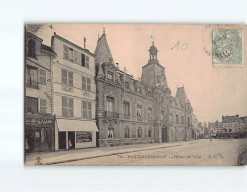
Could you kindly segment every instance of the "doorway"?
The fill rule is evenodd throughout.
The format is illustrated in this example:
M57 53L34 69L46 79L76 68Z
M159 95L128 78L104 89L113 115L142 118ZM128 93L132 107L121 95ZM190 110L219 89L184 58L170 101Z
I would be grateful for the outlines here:
M69 149L74 149L75 147L75 132L68 132L68 145Z
M66 149L66 132L59 132L59 149Z
M168 132L166 127L162 128L162 142L168 142Z

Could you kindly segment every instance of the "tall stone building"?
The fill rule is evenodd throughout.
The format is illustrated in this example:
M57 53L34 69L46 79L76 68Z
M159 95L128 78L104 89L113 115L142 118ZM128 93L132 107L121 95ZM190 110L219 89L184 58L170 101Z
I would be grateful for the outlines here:
M97 112L97 120L99 131L99 146L110 146L145 143L153 143L155 138L154 131L153 118L154 112L153 103L154 99L153 94L153 89L142 82L143 81L136 80L130 75L118 69L118 68L114 63L112 57L106 38L106 34L104 32L97 44L95 52L96 72L97 100L97 104L96 108Z
M25 152L32 152L53 151L55 147L54 139L55 135L54 130L54 118L53 111L52 80L51 69L53 65L56 55L50 46L42 44L43 40L30 32L26 31L25 34L25 109Z
M54 88L53 92L54 100L54 112L56 116L55 131L55 149L66 149L81 148L96 147L96 132L98 132L95 117L96 94L95 75L95 67L94 54L85 48L82 48L66 39L54 33L51 43L53 50L57 53L56 61L53 66L52 71Z
M99 130L99 146L110 146L130 144L149 143L157 143L184 140L191 140L193 131L192 120L193 110L186 94L184 87L178 88L175 97L171 96L171 91L168 86L165 74L165 69L160 63L157 56L158 50L153 42L149 49L149 59L147 64L142 67L142 74L140 80L136 80L132 76L121 70L114 63L112 55L107 41L105 31L99 39L95 52L97 100L96 110L97 116L97 123Z

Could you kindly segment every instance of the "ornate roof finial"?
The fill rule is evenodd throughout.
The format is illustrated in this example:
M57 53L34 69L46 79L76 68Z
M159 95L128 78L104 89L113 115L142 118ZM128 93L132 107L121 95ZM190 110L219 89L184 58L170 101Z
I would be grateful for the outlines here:
M105 27L103 27L103 34L105 34Z
M98 34L98 41L99 39L99 32Z
M152 40L152 44L154 47L154 35L151 36Z

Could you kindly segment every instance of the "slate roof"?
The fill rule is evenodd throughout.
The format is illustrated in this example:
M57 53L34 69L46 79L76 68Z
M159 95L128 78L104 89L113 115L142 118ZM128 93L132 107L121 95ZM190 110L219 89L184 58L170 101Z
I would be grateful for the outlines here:
M176 96L175 97L181 100L182 100L187 103L188 101L188 100L184 87L178 87L177 89Z

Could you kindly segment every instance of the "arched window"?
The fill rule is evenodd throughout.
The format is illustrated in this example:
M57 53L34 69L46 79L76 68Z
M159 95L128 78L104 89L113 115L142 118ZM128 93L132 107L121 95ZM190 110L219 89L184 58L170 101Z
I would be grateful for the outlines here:
M28 56L31 57L36 57L36 52L35 45L36 45L34 40L29 40L28 43Z
M129 138L129 129L127 125L124 130L124 136L125 138Z
M152 137L152 128L150 127L148 131L148 137Z
M113 138L114 127L111 125L109 125L108 130L108 138Z
M141 138L142 136L142 130L140 126L138 129L138 138Z

